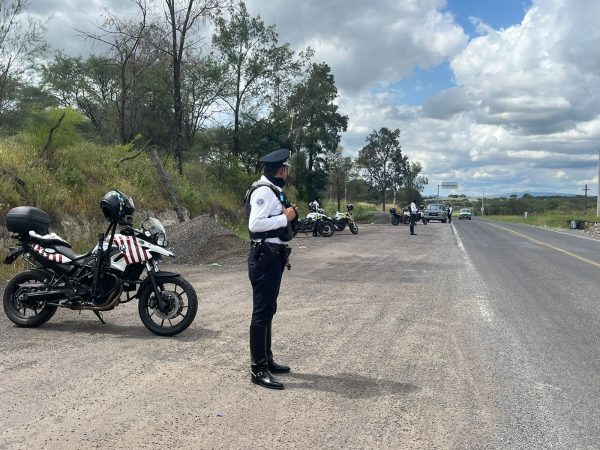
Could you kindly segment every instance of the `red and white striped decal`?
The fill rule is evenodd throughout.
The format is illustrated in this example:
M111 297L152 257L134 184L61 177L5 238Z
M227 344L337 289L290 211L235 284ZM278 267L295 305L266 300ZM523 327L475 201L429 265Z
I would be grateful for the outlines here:
M141 247L135 237L129 236L119 235L115 235L114 240L123 254L125 258L126 264L145 262L151 258L149 252ZM125 247L124 251L121 247Z
M63 263L70 262L71 260L63 255L59 253L50 253L46 252L42 246L38 244L34 244L33 246L33 250L45 258L49 260L54 262Z

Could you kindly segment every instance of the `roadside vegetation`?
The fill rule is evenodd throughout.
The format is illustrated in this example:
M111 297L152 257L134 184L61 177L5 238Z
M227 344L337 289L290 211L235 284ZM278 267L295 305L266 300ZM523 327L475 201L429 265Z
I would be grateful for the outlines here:
M528 217L507 215L499 215L481 216L485 220L491 220L512 223L517 223L552 228L570 228L572 221L588 223L588 225L600 222L600 219L594 214L589 213L585 214L575 212L573 213L547 212L545 213L528 215Z

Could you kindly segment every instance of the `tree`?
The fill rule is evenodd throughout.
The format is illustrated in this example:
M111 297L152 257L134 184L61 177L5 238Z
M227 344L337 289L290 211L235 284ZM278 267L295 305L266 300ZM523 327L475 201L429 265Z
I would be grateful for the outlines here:
M210 56L195 56L190 58L190 63L187 72L183 78L183 95L182 99L183 107L183 137L186 147L191 146L194 141L196 134L202 126L209 115L210 110L220 96L223 89L223 71L221 66Z
M9 106L13 100L21 76L34 64L35 60L45 52L47 45L41 36L45 31L45 24L26 16L26 10L29 3L25 0L0 0L0 126Z
M363 169L368 182L376 188L381 193L382 206L382 210L385 211L386 203L386 194L387 190L390 186L390 175L393 171L392 165L392 161L399 158L398 154L401 154L401 147L399 143L400 130L396 129L392 131L384 127L378 131L374 130L367 138L367 145L360 150L357 160L357 165Z
M132 108L133 98L133 92L141 74L153 64L158 56L154 54L148 55L140 55L140 51L147 27L147 6L145 0L135 0L138 10L139 20L124 20L106 10L106 18L103 24L96 26L97 32L81 32L83 36L101 43L107 47L106 63L115 67L118 78L117 86L119 90L115 105L118 115L117 124L119 139L123 146L135 137L131 125L127 126L127 120L135 117L135 108Z
M222 94L222 99L233 113L234 128L233 133L233 156L238 156L241 150L240 139L241 114L245 103L249 98L259 99L267 97L266 88L270 80L277 79L296 72L298 68L298 63L294 58L294 53L290 48L289 44L278 45L278 37L274 26L266 26L259 16L255 17L250 16L244 3L240 2L238 8L228 21L222 15L216 19L216 32L213 37L213 44L221 56L221 62L225 68L227 74L229 89Z
M292 143L294 151L298 151L303 148L308 152L308 171L313 170L315 161L319 153L335 152L340 141L341 133L347 130L348 116L341 115L338 111L338 107L335 103L338 95L333 75L330 68L326 63L312 64L308 72L308 77L294 88L289 100L287 109L290 113L289 139Z
M79 57L70 57L63 54L57 53L53 62L44 66L42 73L42 79L45 85L56 97L62 106L67 107L77 108L88 118L95 128L108 141L112 141L118 136L111 125L112 121L112 112L117 109L115 105L119 100L118 72L115 67L104 57L91 56L85 60Z
M183 174L183 120L184 108L182 98L182 90L184 63L186 57L197 42L193 41L188 42L191 33L201 20L212 18L225 4L225 0L165 0L165 17L169 27L170 46L161 48L171 57L172 79L172 102L173 106L172 139L172 150L175 156L179 173Z
M405 181L406 170L406 166L409 164L408 157L402 154L402 152L394 152L391 158L389 181L390 179L390 186L392 190L393 194L393 204L396 205L396 199L398 191L401 188Z
M421 201L421 192L428 183L427 177L421 176L422 167L420 162L408 162L404 167L404 182L405 192L407 196L407 201L412 201L414 200Z
M346 193L346 188L349 176L353 166L352 158L342 156L343 147L339 147L336 151L328 157L327 164L329 171L329 182L332 194L336 197L338 211L341 211L341 199Z

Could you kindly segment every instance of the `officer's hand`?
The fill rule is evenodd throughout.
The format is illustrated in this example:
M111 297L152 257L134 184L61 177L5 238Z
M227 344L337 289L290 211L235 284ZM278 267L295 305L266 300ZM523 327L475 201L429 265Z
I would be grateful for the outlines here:
M288 222L290 222L294 220L297 216L297 212L296 212L295 208L291 207L284 209L284 213L286 217Z

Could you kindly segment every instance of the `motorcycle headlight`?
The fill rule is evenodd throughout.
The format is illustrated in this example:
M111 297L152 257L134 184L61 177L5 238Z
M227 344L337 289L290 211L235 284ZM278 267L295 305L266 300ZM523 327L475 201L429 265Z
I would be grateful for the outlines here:
M162 247L166 247L167 243L165 234L163 233L157 233L156 238L156 243L157 245Z

